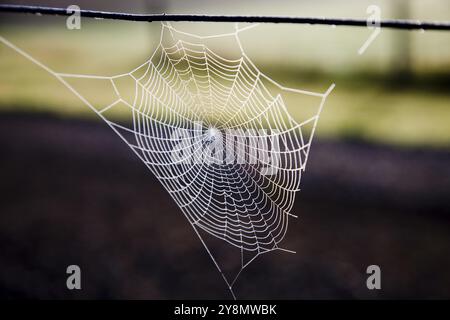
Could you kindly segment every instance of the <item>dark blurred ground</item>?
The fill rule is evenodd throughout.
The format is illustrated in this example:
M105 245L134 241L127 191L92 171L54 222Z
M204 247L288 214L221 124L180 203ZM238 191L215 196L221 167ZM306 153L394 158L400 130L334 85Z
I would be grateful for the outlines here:
M158 182L120 139L104 123L64 120L43 116L3 114L0 120L0 298L207 298L230 298L229 292L206 252L178 208ZM450 298L450 200L450 151L397 149L358 142L339 142L316 139L293 213L300 216L290 224L284 247L297 251L296 255L284 253L269 253L258 258L242 275L235 288L238 298ZM66 266L77 263L82 269L82 291L74 292L66 290ZM382 291L366 290L366 266L377 263L382 268Z

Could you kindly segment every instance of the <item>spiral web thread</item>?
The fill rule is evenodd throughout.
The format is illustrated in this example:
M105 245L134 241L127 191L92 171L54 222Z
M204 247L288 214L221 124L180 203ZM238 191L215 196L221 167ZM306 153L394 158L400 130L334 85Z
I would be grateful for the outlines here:
M66 74L55 72L1 36L0 41L47 71L59 80L111 127L136 154L159 180L180 208L190 223L235 298L233 286L241 273L258 255L276 250L294 253L280 246L288 227L289 217L297 217L290 213L307 160L315 128L324 103L334 84L324 93L320 93L283 87L259 71L243 50L239 36L241 32L257 25L251 25L241 28L236 24L234 32L211 36L200 36L180 31L165 21L162 25L161 37L158 47L146 62L128 73L112 76ZM206 159L212 155L207 153L203 162L191 163L184 155L201 157L209 141L211 129L222 134L232 129L236 137L236 146L240 145L245 152L246 163L214 163L214 159ZM201 230L241 250L240 271L232 277L226 276L214 255L201 235ZM88 79L103 82L111 87L113 102L106 106L98 106L92 103L70 84L70 79ZM313 116L298 124L289 114L283 99L283 92L312 96L319 99L317 111ZM279 141L281 146L276 155L280 161L251 161L259 154L271 152L269 144L250 143L244 147L243 143L257 137L257 132L262 128L268 129L269 142ZM217 39L231 39L237 44L239 55L233 59L225 58L208 48L205 42ZM129 125L120 124L110 118L108 113L119 107L129 115ZM126 81L134 83L135 93L127 94L120 89ZM181 128L186 135L173 137L173 132ZM182 155L178 162L173 160L174 149ZM265 174L261 171L268 167L275 169L273 174ZM307 127L311 128L308 137L302 129ZM246 262L244 254L252 256Z

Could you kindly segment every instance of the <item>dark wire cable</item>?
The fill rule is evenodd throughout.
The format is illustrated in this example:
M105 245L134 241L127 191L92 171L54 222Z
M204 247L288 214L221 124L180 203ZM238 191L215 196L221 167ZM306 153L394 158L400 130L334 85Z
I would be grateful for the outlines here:
M209 15L187 14L136 14L117 12L110 12L86 10L80 10L81 17L116 20L149 22L156 21L187 22L231 22L254 23L279 23L302 24L328 25L343 26L351 26L364 27L368 24L367 20L363 19L331 18L305 17L265 16L248 16L226 15ZM406 20L380 20L379 27L388 28L412 30L450 30L450 22L437 22ZM35 6L14 5L2 4L0 7L0 12L24 13L35 14L65 16L70 16L74 12L68 12L66 8L62 8Z

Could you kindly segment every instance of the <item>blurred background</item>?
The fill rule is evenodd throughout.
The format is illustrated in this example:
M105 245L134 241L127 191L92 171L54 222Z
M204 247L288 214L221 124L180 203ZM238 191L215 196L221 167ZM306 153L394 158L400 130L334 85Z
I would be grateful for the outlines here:
M245 50L261 71L285 86L323 92L334 82L337 86L328 99L321 117L300 192L293 211L299 218L290 224L285 247L298 251L296 255L273 253L257 259L241 277L236 286L237 298L333 299L338 298L450 298L450 165L450 32L383 30L362 56L356 53L372 32L368 28L264 24L243 33L241 38ZM80 298L199 299L230 298L228 291L216 269L180 211L158 182L117 136L57 80L4 45L0 47L0 298ZM0 13L0 35L58 72L113 76L130 71L148 59L159 41L160 24L82 19L81 30L67 30L65 18ZM379 5L382 19L398 18L435 21L450 20L450 7L447 0L371 0L283 1L249 0L213 1L199 0L145 1L11 1L0 2L65 7L74 3L85 9L142 13L175 13L308 16L367 18L366 8L372 4ZM175 23L176 28L204 35L233 30L233 24ZM66 290L66 266L77 263L82 269L82 291ZM380 265L382 272L382 290L369 291L366 287L366 267L372 264ZM109 98L99 93L96 99L103 104ZM288 109L295 118L299 109L294 106ZM220 53L226 55L228 47L224 45Z

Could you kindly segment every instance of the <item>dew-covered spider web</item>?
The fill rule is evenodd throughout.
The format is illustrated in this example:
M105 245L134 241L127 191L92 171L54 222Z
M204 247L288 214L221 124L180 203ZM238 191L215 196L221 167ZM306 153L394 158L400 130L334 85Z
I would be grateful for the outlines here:
M162 23L160 42L149 59L128 73L112 76L57 73L2 37L0 41L52 74L109 125L135 153L158 179L177 204L193 228L235 298L233 287L242 271L259 255L276 250L292 252L281 245L287 231L290 218L297 217L291 212L307 161L314 132L321 110L334 85L322 93L283 87L260 71L245 53L240 38L242 32L256 26L252 25L240 28L237 24L232 32L211 36L200 36L180 31L168 23ZM218 240L238 251L237 271L232 274L225 273L219 258L208 242L207 237ZM88 81L91 85L108 90L112 102L99 106L76 86L81 81ZM304 111L302 120L294 119L288 111L287 105L295 109ZM218 42L227 43L226 54L213 48ZM115 116L119 110L122 117L120 123Z

